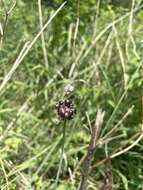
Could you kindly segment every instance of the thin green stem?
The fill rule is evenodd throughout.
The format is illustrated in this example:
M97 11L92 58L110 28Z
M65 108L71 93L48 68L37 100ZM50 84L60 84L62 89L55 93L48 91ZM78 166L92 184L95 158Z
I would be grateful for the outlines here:
M66 129L66 119L64 122L63 129L63 133L62 131L63 134L61 142L62 142L61 149L61 154L60 159L59 166L56 178L56 188L58 186L59 178L61 173L63 160L64 152L65 139Z

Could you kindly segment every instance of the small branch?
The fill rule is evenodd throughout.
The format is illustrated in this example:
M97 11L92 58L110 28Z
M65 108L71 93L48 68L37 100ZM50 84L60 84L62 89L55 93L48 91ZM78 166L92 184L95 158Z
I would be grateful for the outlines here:
M90 144L89 145L87 154L85 158L84 163L83 170L81 176L81 181L80 185L79 190L86 190L87 188L87 181L90 174L92 160L93 160L95 150L99 134L101 128L103 123L104 113L103 111L102 113L100 109L97 113L95 125L93 128L93 130L91 136Z

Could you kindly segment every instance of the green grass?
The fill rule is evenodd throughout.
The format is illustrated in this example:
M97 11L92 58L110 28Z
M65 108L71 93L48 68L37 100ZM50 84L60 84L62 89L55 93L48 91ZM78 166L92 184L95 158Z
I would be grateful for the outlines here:
M59 185L56 189L61 190L76 190L80 182L80 177L83 164L83 159L87 152L87 147L90 140L90 132L89 127L94 126L97 110L102 109L105 113L104 121L92 165L92 169L88 183L89 190L102 190L106 184L106 178L110 181L113 190L139 190L143 188L143 160L142 156L143 148L142 132L143 124L143 45L142 33L143 27L142 21L143 19L143 0L135 0L121 4L115 0L113 3L99 0L79 1L69 1L54 15L58 8L62 5L63 1L42 1L42 5L35 0L19 0L6 19L6 11L10 10L14 1L6 0L0 1L0 190L33 190L34 186L38 190L51 190L55 189L55 182L60 160L60 153L62 133L62 125L56 125L57 113L54 105L64 97L64 86L69 83L74 85L75 89L73 95L73 99L76 105L77 113L75 118L67 123L63 165ZM37 39L37 35L44 24L48 25ZM111 154L111 160L105 160ZM42 17L39 12L41 9ZM113 132L109 133L111 129Z

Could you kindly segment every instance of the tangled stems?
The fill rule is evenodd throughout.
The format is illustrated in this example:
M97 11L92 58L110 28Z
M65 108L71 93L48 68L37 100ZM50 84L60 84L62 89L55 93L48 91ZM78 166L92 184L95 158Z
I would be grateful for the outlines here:
M63 134L61 142L62 143L61 148L61 154L60 159L59 166L56 178L56 186L55 184L56 188L58 186L59 178L61 173L62 167L63 158L64 154L64 146L65 142L66 128L66 120L64 120L63 129L62 136Z

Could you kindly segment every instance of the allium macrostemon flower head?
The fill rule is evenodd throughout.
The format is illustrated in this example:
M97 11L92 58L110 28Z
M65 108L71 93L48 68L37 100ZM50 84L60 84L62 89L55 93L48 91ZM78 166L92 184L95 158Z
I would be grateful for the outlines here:
M76 110L71 100L67 99L66 100L60 101L59 102L56 106L57 110L57 112L61 120L65 120L66 119L70 120L73 119L76 113Z
M67 84L64 88L64 90L67 95L73 92L74 90L74 86L70 84Z

